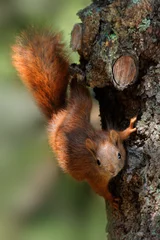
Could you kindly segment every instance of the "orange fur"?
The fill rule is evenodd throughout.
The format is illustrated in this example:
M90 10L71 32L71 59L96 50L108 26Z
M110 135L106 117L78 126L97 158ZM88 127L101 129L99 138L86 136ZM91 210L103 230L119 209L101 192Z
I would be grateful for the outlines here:
M49 118L51 118L53 111L56 112L61 108L64 107L66 96L66 90L68 83L68 68L69 64L64 50L64 46L61 41L61 37L60 34L53 34L48 31L40 32L32 30L28 32L23 32L20 37L16 38L16 44L12 47L13 51L12 60L13 58L13 64L19 73L20 76L24 83L29 89L33 94L35 99L45 115Z
M131 119L130 125L126 130L119 132L112 130L108 132L100 130L95 130L90 123L90 114L92 106L92 102L90 94L87 88L80 84L74 79L70 85L70 97L66 105L66 91L69 77L68 70L69 63L63 49L63 45L60 41L60 36L45 32L40 33L36 32L23 33L16 43L13 47L13 63L22 79L24 83L31 91L38 104L49 120L48 135L49 133L49 142L53 150L57 155L58 162L61 168L78 181L86 180L94 191L105 198L117 209L117 204L108 189L109 181L123 168L126 156L125 150L123 146L123 141L136 129L132 127L136 119Z

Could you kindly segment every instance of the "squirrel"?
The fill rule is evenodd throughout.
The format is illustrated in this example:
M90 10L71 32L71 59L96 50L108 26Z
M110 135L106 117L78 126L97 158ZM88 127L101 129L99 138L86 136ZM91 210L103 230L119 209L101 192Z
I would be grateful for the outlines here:
M118 199L112 196L108 187L110 180L117 175L124 166L126 156L126 152L123 145L123 141L129 137L132 132L136 131L134 124L137 117L131 118L129 127L122 131L117 131L113 129L108 131L102 130L95 130L90 123L90 116L92 105L92 100L88 88L81 84L74 77L70 84L69 61L68 56L63 42L62 42L60 33L55 34L48 31L39 31L33 30L24 32L17 39L15 45L12 46L12 54L13 64L18 72L23 82L32 93L38 105L48 120L48 129L49 143L51 147L56 154L59 165L63 170L71 175L75 179L79 181L86 181L97 194L101 196L112 204L114 208L118 209ZM70 85L70 93L68 98L67 94L67 89Z

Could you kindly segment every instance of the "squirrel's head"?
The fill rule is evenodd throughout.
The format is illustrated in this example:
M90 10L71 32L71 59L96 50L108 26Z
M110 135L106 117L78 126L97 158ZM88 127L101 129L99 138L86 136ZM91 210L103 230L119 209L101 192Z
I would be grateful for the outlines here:
M87 138L85 143L87 148L91 154L93 158L93 163L100 174L101 175L113 177L117 175L122 168L123 168L126 156L126 152L123 145L123 141L121 139L119 134L115 130L111 130L106 136L106 137L97 141L95 141L89 138Z

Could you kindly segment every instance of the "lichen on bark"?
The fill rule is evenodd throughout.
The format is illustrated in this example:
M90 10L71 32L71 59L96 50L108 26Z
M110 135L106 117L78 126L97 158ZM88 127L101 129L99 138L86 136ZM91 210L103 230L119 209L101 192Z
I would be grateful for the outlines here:
M80 55L80 63L78 67L78 73L82 70L83 80L85 77L86 84L94 88L97 100L99 100L101 121L103 129L124 129L127 125L131 117L137 115L138 119L137 124L137 133L132 136L126 143L126 147L128 155L126 165L122 172L111 182L110 188L113 194L121 198L120 209L118 212L107 206L108 224L106 228L108 239L113 240L156 240L160 239L160 162L159 158L160 154L160 2L155 0L94 0L92 4L79 12L78 14L82 22L81 27L81 45L78 51ZM134 60L136 69L135 79L124 86L115 83L113 67L115 63L122 56L129 56ZM123 70L120 65L116 70L116 77L119 71L124 71L124 73L120 75L125 77L125 71L127 65ZM130 66L132 74L133 65Z
M122 203L120 209L120 213L113 211L108 213L108 220L110 223L108 227L108 231L109 239L119 239L136 240L145 239L158 240L160 236L160 163L159 159L160 153L160 101L159 97L160 91L160 64L155 67L150 67L147 73L143 78L137 88L137 95L140 95L141 109L141 115L137 125L137 134L134 140L127 144L128 154L128 161L126 167L114 182L122 199Z
M80 52L81 62L85 62L85 71L87 83L92 87L103 87L107 85L110 85L113 79L113 75L112 68L115 61L122 55L128 55L132 56L137 64L137 71L143 72L147 63L148 67L152 62L157 63L160 58L160 42L159 44L160 30L159 9L155 1L151 0L127 1L126 0L120 1L94 1L94 3L82 10L78 12L78 15L82 21L82 43Z

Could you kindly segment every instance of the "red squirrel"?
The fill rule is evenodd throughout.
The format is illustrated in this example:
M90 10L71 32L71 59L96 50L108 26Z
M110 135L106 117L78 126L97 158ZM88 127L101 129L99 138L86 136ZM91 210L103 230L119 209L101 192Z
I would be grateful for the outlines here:
M109 181L123 168L126 156L126 152L123 145L123 141L128 138L130 134L137 129L133 127L136 117L131 119L129 127L122 131L109 130L108 132L103 130L95 130L90 123L90 116L92 105L91 97L88 89L74 79L69 83L69 62L65 47L61 40L61 34L53 34L48 31L39 32L33 30L28 32L24 32L17 39L16 44L12 47L13 51L12 57L13 63L19 74L23 82L32 93L37 103L48 120L48 128L49 142L51 147L57 156L58 162L61 168L75 179L79 181L86 181L96 193L108 200L116 209L118 206L117 199L113 197L108 188ZM68 98L66 93L68 85L70 85L70 93Z

